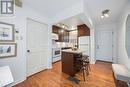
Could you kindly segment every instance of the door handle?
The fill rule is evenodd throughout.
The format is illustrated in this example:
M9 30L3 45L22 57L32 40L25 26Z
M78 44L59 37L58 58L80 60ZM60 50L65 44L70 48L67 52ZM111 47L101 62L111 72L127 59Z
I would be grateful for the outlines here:
M30 53L30 50L27 50L28 53Z

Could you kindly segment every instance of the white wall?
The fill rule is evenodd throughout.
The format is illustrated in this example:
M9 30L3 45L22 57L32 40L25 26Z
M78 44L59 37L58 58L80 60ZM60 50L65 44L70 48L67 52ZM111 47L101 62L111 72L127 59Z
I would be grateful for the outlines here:
M90 43L91 50L90 48L91 52L90 50L91 57L90 55L91 59L90 62L91 64L95 64L96 62L96 58L95 51L96 53L95 48L95 29L90 27L90 34L91 40L90 38L91 44Z
M91 64L95 64L96 60L95 57L95 29L92 22L91 17L89 15L86 11L86 10L83 11L85 12L79 15L81 19L90 29L90 62Z
M101 25L95 27L96 31L95 35L96 34L97 35L97 32L100 31L105 30L109 30L109 29L113 31L113 41L112 41L114 46L113 49L113 62L116 63L117 63L117 43L118 45L117 40L117 23L113 22L115 23ZM97 36L95 37L97 38ZM96 60L98 60L97 58Z
M126 32L125 34L126 30L126 19L128 14L130 14L130 0L126 7L123 11L119 21L118 28L119 29L118 34L118 63L123 64L128 68L130 69L130 59L127 54L125 46L125 36Z
M96 61L95 56L95 29L92 17L91 17L88 6L86 5L85 4L85 0L84 0L83 5L84 12L81 14L80 15L81 20L90 28L90 62L91 64L95 64Z
M19 34L18 35L23 37L23 39L21 40L16 40L18 46L17 47L17 57L10 58L6 58L0 59L0 66L6 66L6 65L10 66L15 82L13 84L19 83L20 82L26 79L26 19L27 17L43 23L47 23L48 25L48 19L42 15L39 14L35 11L29 7L28 6L28 5L23 4L23 7L22 8L16 7L16 9L15 16L13 17L0 17L0 21L3 22L14 24L15 24L15 28L19 30ZM52 54L49 52L51 52L49 48L50 47L51 49L51 44L50 46L51 42L50 44L51 41L48 41L48 54ZM48 59L51 58L51 55L48 55ZM46 61L48 62L48 66L49 68L49 63L48 61L50 60ZM49 37L50 35L50 33L48 33ZM49 40L50 37L47 39Z

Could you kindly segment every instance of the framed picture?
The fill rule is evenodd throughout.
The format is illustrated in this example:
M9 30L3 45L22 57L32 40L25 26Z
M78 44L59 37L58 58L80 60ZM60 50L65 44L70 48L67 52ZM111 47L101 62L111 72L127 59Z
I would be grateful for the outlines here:
M0 22L0 42L13 42L14 40L14 26L15 25L11 24Z
M15 5L19 7L22 7L22 0L15 0Z
M15 43L0 43L0 58L11 57L15 57L17 54L17 44Z

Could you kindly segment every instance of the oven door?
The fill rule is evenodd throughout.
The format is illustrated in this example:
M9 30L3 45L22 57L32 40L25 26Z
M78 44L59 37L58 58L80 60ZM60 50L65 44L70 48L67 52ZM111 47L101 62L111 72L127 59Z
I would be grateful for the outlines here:
M57 57L61 55L61 50L59 49L53 49L53 57Z

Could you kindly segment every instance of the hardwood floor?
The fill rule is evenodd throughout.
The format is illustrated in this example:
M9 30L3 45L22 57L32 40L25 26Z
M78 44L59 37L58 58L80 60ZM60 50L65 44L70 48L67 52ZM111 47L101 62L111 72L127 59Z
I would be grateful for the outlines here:
M91 71L89 76L85 78L87 79L84 83L83 79L82 74L81 72L77 74L76 75L76 79L77 77L80 81L81 80L80 84L76 84L72 82L67 79L68 77L68 75L67 75L63 73L62 74L61 67L61 62L56 62L58 63L53 64L53 69L49 70L46 70L32 76L31 76L25 81L13 87L116 87L114 81L112 70L111 63L104 62L98 61L95 63L97 64L91 65ZM128 87L125 85L121 85L121 87Z

